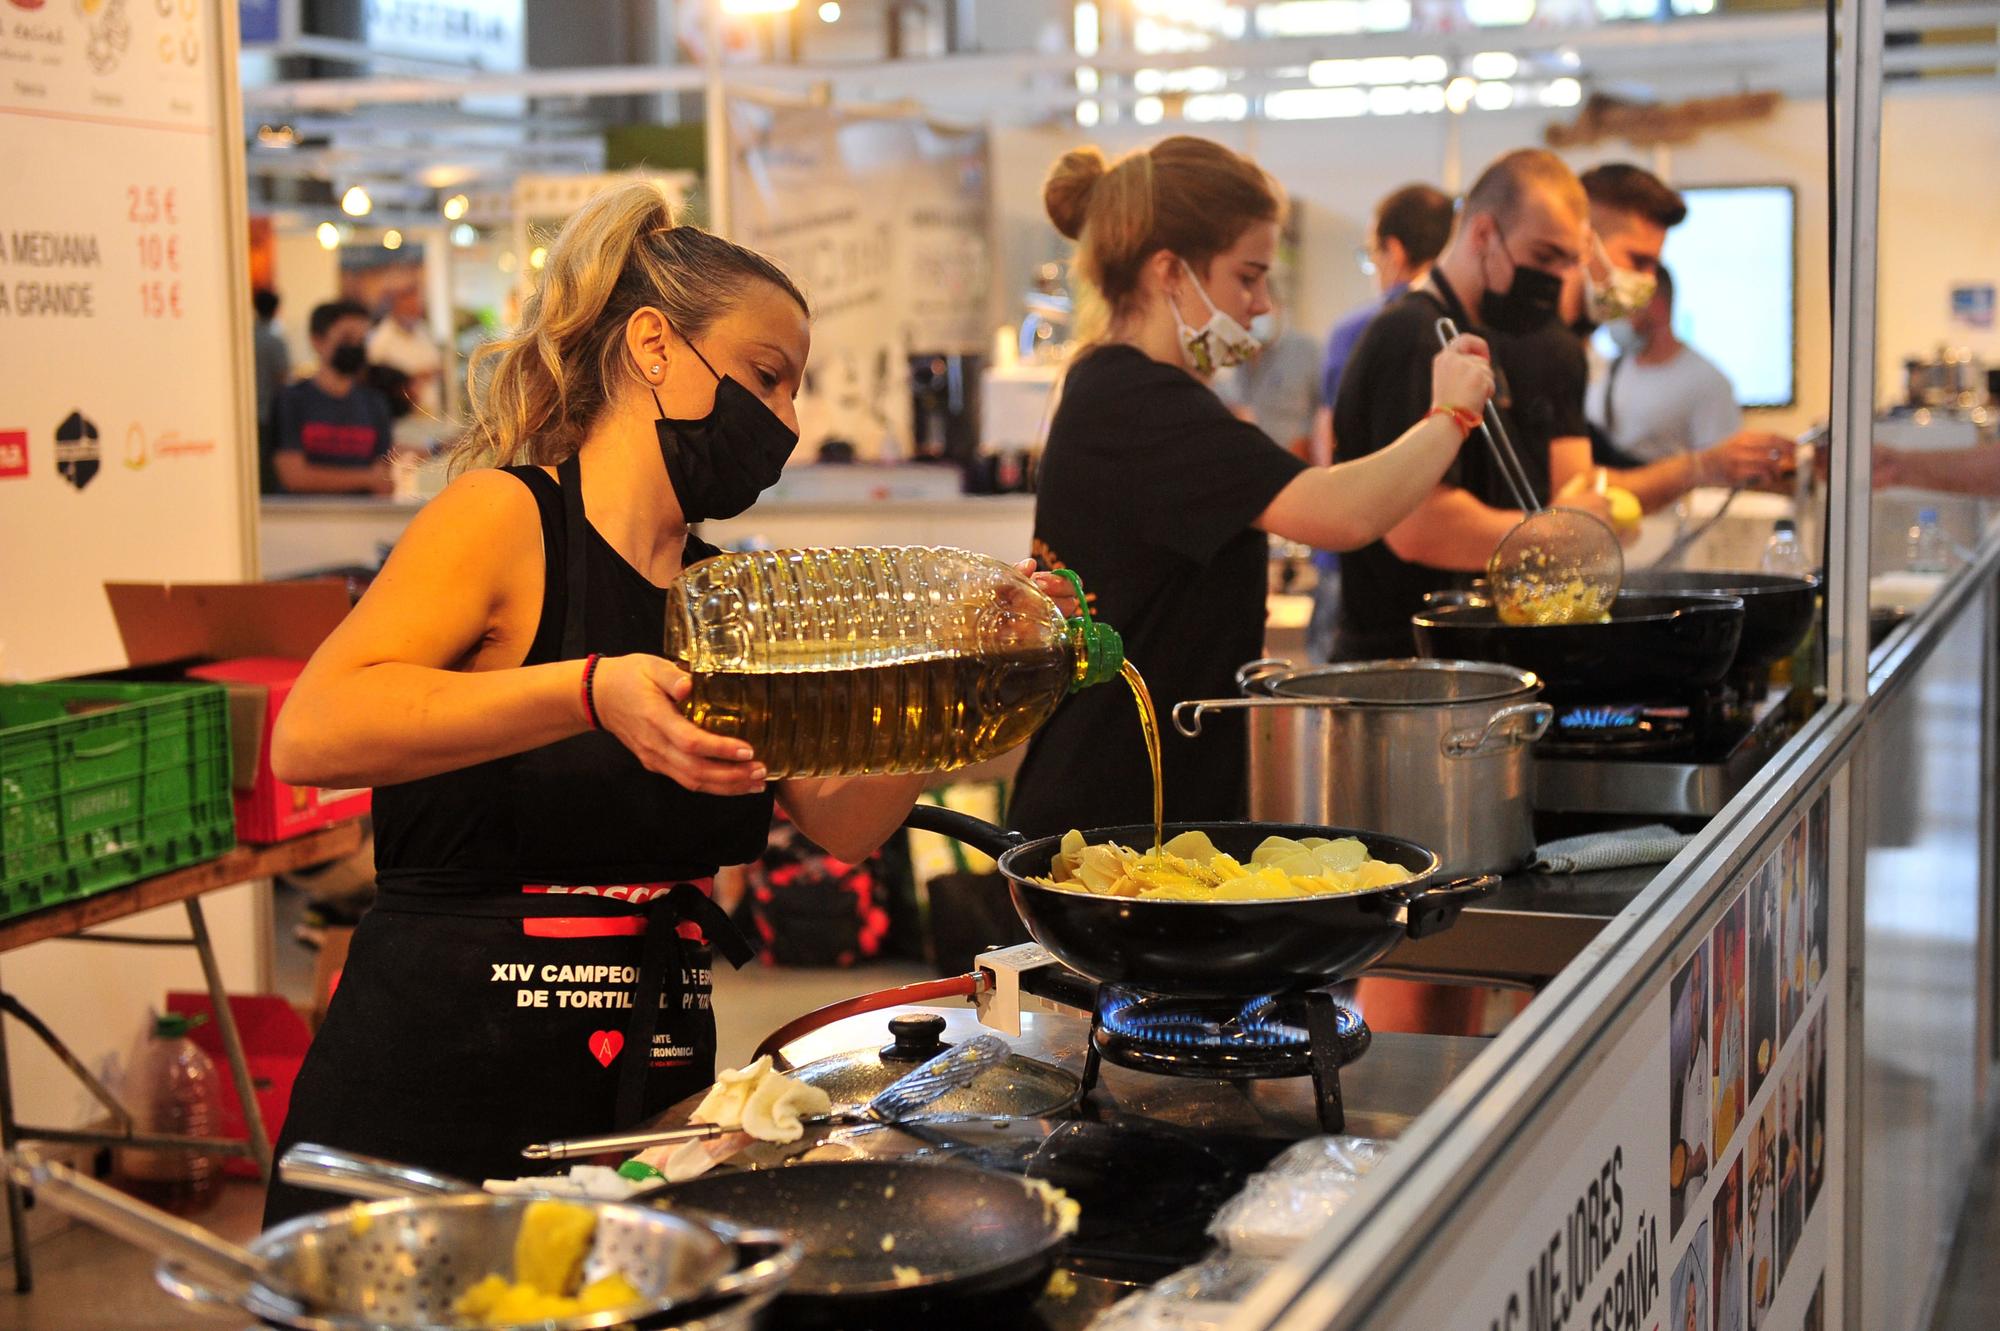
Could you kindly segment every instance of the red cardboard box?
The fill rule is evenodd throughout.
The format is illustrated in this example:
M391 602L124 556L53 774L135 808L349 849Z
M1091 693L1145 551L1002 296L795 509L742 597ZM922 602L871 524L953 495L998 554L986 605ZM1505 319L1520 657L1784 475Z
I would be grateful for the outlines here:
M335 789L293 786L278 780L270 767L271 738L279 712L305 664L303 660L273 657L253 657L193 667L186 672L190 678L232 685L231 700L235 782L235 814L238 839L250 843L272 843L368 813L372 793L367 789ZM238 717L239 699L248 714Z
M343 580L309 582L218 584L106 584L105 589L131 665L140 668L172 666L188 677L226 684L229 689L237 835L245 843L273 843L369 812L371 791L295 787L278 781L269 769L270 740L276 717L307 658L349 611L351 597Z
M311 1037L303 1020L282 996L260 995L230 995L228 1002L244 1047L246 1063L269 1140L276 1140L287 1115L290 1097ZM222 1082L221 1113L214 1135L230 1140L248 1141L248 1133L222 1037L211 1019L194 1027L189 1036L213 1061ZM167 995L167 1011L187 1016L213 1013L207 993L174 991ZM230 1157L224 1165L227 1173L256 1178L256 1164L247 1158Z

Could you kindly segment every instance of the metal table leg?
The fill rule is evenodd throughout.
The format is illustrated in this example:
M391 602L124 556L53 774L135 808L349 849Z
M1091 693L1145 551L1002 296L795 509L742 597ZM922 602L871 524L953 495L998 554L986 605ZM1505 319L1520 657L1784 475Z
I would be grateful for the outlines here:
M17 1293L25 1295L32 1291L33 1284L22 1192L8 1171L0 1171L6 1175L4 1182L6 1207ZM14 1107L11 1091L11 1074L6 1051L4 1015L0 1015L0 1152L12 1152L18 1143Z
M215 957L198 898L190 897L184 903L190 924L192 940L203 968L215 1020L225 1048L243 1112L251 1153L262 1179L268 1182L272 1171L271 1147L261 1115L242 1044Z

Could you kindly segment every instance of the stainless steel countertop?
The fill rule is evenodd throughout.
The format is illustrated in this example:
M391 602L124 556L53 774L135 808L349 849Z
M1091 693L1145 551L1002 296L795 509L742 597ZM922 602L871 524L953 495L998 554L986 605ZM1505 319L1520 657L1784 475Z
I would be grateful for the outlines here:
M1647 866L1590 873L1557 875L1529 873L1509 875L1492 895L1467 908L1453 927L1423 940L1402 942L1376 969L1381 972L1411 977L1436 976L1537 984L1556 975L1589 944L1601 929L1652 883L1664 866Z

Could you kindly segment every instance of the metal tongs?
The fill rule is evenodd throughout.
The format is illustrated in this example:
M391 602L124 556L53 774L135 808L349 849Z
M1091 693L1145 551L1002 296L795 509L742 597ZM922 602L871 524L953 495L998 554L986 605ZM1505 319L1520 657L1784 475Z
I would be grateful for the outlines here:
M996 1035L982 1034L945 1050L891 1083L864 1105L806 1117L800 1121L809 1125L876 1124L897 1124L952 1091L963 1088L986 1071L1003 1063L1012 1053L1006 1042ZM641 1150L656 1146L707 1139L742 1130L738 1127L715 1124L699 1124L684 1128L560 1140L524 1147L522 1157L536 1161L559 1161L604 1153Z
M1583 510L1547 507L1539 500L1524 466L1507 433L1494 400L1487 399L1480 428L1508 489L1526 516L1499 543L1486 566L1496 613L1509 624L1550 624L1588 622L1607 615L1624 580L1623 554L1616 533L1604 522ZM1441 316L1434 325L1441 347L1448 347L1460 334L1452 319ZM1566 603L1556 594L1572 586L1581 589Z

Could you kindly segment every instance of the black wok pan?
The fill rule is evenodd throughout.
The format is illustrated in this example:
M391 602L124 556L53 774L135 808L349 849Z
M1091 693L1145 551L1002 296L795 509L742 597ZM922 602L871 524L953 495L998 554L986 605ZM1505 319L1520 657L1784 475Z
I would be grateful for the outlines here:
M1359 893L1246 902L1133 899L1044 886L1030 880L1047 875L1062 838L1029 839L954 811L919 804L905 826L952 837L996 857L1017 912L1033 938L1065 965L1093 980L1174 996L1217 997L1289 993L1347 980L1382 958L1404 937L1420 938L1450 927L1466 904L1497 887L1498 876L1488 875L1437 883L1438 856L1414 842L1376 833L1326 826L1247 822L1167 824L1166 835L1204 831L1219 850L1244 861L1267 836L1360 838L1372 857L1403 866L1412 876L1403 883ZM1155 830L1148 824L1083 831L1087 843L1150 847Z
M1498 662L1535 672L1542 680L1549 701L1634 700L1689 696L1715 687L1728 675L1743 633L1744 603L1740 597L1708 593L1644 595L1620 593L1607 622L1559 625L1519 626L1503 624L1489 604L1435 604L1412 617L1412 624L1420 656Z
M959 1164L850 1161L799 1163L782 1168L706 1175L645 1193L647 1204L712 1214L738 1225L764 1226L787 1233L804 1249L800 1263L773 1310L782 1327L896 1327L926 1321L933 1326L954 1325L1019 1326L1053 1271L1066 1237L1054 1208L1017 1177Z
M1771 666L1795 652L1815 621L1820 583L1817 578L1756 572L1725 572L1669 570L1628 570L1623 584L1627 590L1650 594L1709 593L1740 598L1744 603L1743 630L1730 672L1736 675L1765 675Z

